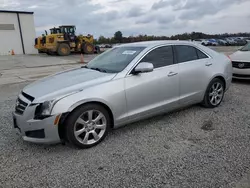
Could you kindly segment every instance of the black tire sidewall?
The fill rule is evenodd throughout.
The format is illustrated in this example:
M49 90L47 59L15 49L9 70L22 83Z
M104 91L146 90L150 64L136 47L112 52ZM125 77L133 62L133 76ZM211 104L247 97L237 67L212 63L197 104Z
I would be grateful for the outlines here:
M79 148L90 148L98 144L105 138L107 134L110 130L111 120L110 116L108 112L103 106L96 104L85 104L87 105L83 105L77 108L70 114L65 123L66 129L65 128L66 132L67 138L70 143ZM106 130L104 134L100 140L93 144L87 145L81 143L75 138L74 131L74 125L79 116L85 111L89 111L87 110L97 110L103 113L106 118L107 122L107 125Z
M225 90L225 86L224 82L220 79L218 78L214 78L209 84L206 91L203 102L202 104L204 104L202 105L208 108L214 108L219 106L223 100L224 98ZM209 92L213 84L217 82L220 82L218 83L222 84L223 88L223 95L221 100L219 104L215 105L211 104L210 100L209 99Z
M62 43L63 44L59 44L57 51L58 55L62 56L66 56L70 54L70 48L68 44ZM61 48L63 48L64 47L68 49L68 53L65 54L61 52Z
M94 54L95 49L93 45L91 43L85 42L84 46L83 47L83 52L86 54ZM92 46L92 50L90 53L87 49L88 45L89 46Z
M99 54L100 52L100 48L101 47L97 46L94 48L96 49L96 53Z

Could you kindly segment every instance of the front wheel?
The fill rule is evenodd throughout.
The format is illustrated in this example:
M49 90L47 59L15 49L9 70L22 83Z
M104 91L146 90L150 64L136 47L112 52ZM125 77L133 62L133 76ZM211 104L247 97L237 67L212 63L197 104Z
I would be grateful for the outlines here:
M65 43L60 43L62 44L59 44L57 51L58 55L63 56L68 56L70 53L70 49L69 45Z
M94 54L95 49L93 44L86 42L83 46L82 48L84 49L82 49L85 54Z
M203 106L207 107L208 108L214 108L220 105L223 99L225 90L224 91L225 86L222 80L218 78L216 78L212 80L208 86L208 87L205 94L203 102L202 101Z
M110 128L111 120L108 112L105 108L100 105L94 104L89 104L81 106L71 113L69 117L66 121L66 134L69 141L71 143L77 147L82 148L89 148L94 146L101 142L106 136Z

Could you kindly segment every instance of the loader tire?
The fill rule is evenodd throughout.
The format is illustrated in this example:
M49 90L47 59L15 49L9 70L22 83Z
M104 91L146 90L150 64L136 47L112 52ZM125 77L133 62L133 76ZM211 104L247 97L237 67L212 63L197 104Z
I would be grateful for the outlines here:
M86 42L83 46L83 53L88 54L94 54L95 49L93 44Z
M58 55L63 56L68 56L70 53L70 48L68 44L62 43L63 44L59 44L57 51Z

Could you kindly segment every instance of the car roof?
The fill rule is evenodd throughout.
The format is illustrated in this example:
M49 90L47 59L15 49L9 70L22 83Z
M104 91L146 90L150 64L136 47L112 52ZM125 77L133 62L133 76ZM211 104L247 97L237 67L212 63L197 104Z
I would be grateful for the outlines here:
M186 45L190 44L194 45L194 43L190 41L172 40L159 40L155 41L147 41L131 43L124 44L117 46L120 47L144 47L148 48L149 47L153 47L161 45L166 45L170 44L179 45L183 45L187 44Z
M189 45L199 47L197 48L201 49L211 56L213 57L220 54L211 49L203 46L194 41L195 42L190 41L172 40L160 40L158 41L149 41L139 42L123 44L118 46L115 46L115 48L124 47L146 47L144 48L148 49L163 45Z

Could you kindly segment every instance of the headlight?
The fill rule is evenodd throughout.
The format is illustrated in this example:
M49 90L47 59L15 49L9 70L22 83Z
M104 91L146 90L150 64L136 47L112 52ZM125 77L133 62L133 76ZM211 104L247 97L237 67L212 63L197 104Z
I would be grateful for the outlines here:
M42 119L47 117L51 115L51 112L53 107L56 102L56 100L52 100L50 101L46 101L43 103L39 104L36 108L35 115L35 119Z
M43 119L50 116L53 108L56 103L60 100L68 96L81 91L83 90L77 90L79 91L75 91L61 96L56 98L56 99L51 100L47 101L44 102L39 104L36 108L35 113L35 119ZM35 105L37 104L32 104Z
M46 116L51 114L52 109L55 103L55 101L53 100L49 101L44 101L46 102L42 103L41 108L41 115L42 115Z

